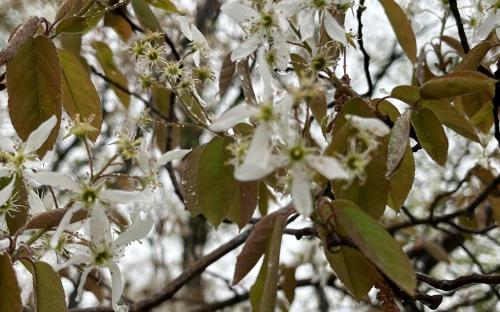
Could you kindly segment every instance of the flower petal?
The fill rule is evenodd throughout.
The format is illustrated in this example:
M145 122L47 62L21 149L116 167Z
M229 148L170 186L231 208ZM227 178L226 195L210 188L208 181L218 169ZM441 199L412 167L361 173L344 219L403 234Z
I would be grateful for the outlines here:
M11 175L11 170L8 168L4 166L0 165L0 178L5 177Z
M292 168L292 174L291 193L295 207L298 212L305 217L309 217L312 212L312 200L310 192L310 188L308 180L307 173L304 167L299 165L297 165Z
M347 46L347 41L345 31L341 25L337 22L329 12L325 11L324 19L324 23L325 29L330 38L341 43L345 46Z
M35 130L29 135L25 143L25 149L26 153L30 153L35 151L39 149L45 142L48 138L52 130L57 123L57 119L55 115L44 122Z
M484 20L479 26L477 29L477 35L480 40L485 40L494 28L496 23L495 18L496 17L494 13L492 11Z
M271 69L265 57L265 51L262 47L258 52L257 62L258 62L260 72L263 80L264 96L264 103L268 103L272 101L273 94L272 79Z
M159 157L156 164L156 167L159 168L170 162L174 160L181 159L190 152L191 152L191 149L179 149L181 150L177 150L169 151Z
M190 19L184 16L178 16L177 19L178 20L180 29L182 33L185 37L191 41L193 40L192 36Z
M44 205L42 200L34 190L30 190L28 196L28 202L30 207L30 211L32 214L36 214L41 213L45 211Z
M142 220L137 218L132 222L131 226L122 233L119 236L113 243L113 249L118 249L122 248L131 242L141 239L147 236L147 235L151 230L154 224L154 221L150 219Z
M109 260L108 262L108 266L110 271L111 279L111 284L112 292L111 290L112 296L111 294L112 300L112 306L115 310L119 308L118 306L118 302L120 299L123 293L123 283L121 271L119 267L115 261Z
M88 268L85 268L81 275L79 284L77 290L77 295L75 299L76 302L79 302L81 299L83 292L83 288L85 284L88 275L92 270L94 268L90 267L86 267Z
M137 202L146 203L150 203L150 198L143 192L135 192L119 190L113 190L107 189L100 192L99 198L104 201L118 203L122 203L124 204Z
M324 156L320 156L308 155L306 158L307 164L312 168L325 177L330 180L339 179L348 179L349 175L347 173L343 168L339 161L331 157Z
M250 106L246 104L241 104L233 107L228 110L224 113L215 121L209 126L209 130L216 132L223 131L228 129L235 125L239 122L258 113L260 111L256 107Z
M48 185L53 186L57 188L64 189L72 191L76 193L80 192L81 188L80 185L67 176L57 172L39 171L35 172L29 174L29 178L30 177L37 182L43 185Z
M262 39L259 33L256 33L256 34L248 38L234 49L231 55L231 59L233 62L246 57L253 53L258 47L261 43Z
M105 250L109 249L112 243L112 239L110 229L110 224L107 216L103 207L96 205L92 211L91 216L89 222L89 227L91 240L94 245L99 249L103 249Z
M0 150L10 153L15 153L14 144L14 143L11 139L11 138L4 136L0 136Z
M252 181L260 179L266 176L275 170L278 166L278 164L275 160L272 154L272 147L269 142L269 137L267 127L266 125L262 123L256 129L251 143L244 160L243 163L235 168L234 175L235 179L242 181Z
M237 2L233 2L231 3L226 3L221 7L221 11L230 17L230 18L239 23L253 23L257 22L259 18L259 14L251 7Z
M50 241L50 246L53 250L54 249L58 246L60 237L61 235L71 222L71 220L74 214L82 208L81 206L77 205L76 205L67 210L60 222L57 228Z
M276 64L279 69L283 71L287 69L290 57L289 47L285 37L281 32L276 31L273 35L274 43L274 47L276 54Z
M277 12L281 15L285 17L289 17L295 14L299 11L300 5L303 1L304 0L284 0L279 2L276 6Z
M314 36L315 28L315 21L314 23L315 15L315 10L309 9L298 15L298 19L301 37L301 41L306 41Z
M353 126L359 130L364 130L369 132L377 136L382 137L390 133L390 129L384 122L377 118L366 118L354 115L350 115L346 115L346 119L350 121Z
M0 206L4 205L10 198L12 194L12 192L14 188L15 182L15 178L12 178L9 184L2 189L0 191Z

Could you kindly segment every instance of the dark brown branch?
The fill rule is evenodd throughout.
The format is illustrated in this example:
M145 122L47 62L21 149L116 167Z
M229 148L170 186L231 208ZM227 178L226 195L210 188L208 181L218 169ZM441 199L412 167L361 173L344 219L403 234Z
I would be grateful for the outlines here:
M358 31L358 43L361 51L363 55L363 61L364 71L368 86L368 91L364 94L369 97L373 94L374 87L370 73L369 69L370 61L370 57L366 50L364 46L363 37L363 32L362 15L366 7L364 6L365 0L360 0L359 6L357 11Z
M452 291L462 287L474 284L481 284L496 285L500 284L500 274L485 275L481 274L473 274L459 277L455 279L447 280L440 280L430 276L421 273L417 273L418 280L423 282L437 289L445 291Z
M470 47L468 43L463 24L458 7L457 6L457 1L455 0L451 0L449 1L450 9L455 19L461 44L463 49L466 54L470 51Z
M179 276L169 283L161 290L147 298L130 305L129 310L130 312L148 311L153 308L170 299L187 283L194 277L201 273L209 266L245 242L252 230L246 230L240 234L192 264L189 268L182 272ZM112 307L105 307L103 308L96 308L74 309L70 310L73 312L113 312Z

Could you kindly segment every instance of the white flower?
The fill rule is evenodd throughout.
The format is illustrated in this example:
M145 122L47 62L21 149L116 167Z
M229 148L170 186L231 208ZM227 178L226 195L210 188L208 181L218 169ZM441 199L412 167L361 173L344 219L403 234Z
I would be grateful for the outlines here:
M490 11L484 20L480 24L475 33L476 37L480 40L485 40L494 29L498 38L500 38L500 8L496 8L495 5Z
M318 13L328 35L332 40L340 42L342 45L347 46L347 41L345 31L343 28L330 13L330 9L337 4L344 4L350 2L345 0L336 1L334 0L285 0L280 2L277 6L280 13L287 17L297 14L300 32L302 41L305 41L313 37L315 32L315 21L316 15Z
M119 309L118 302L122 295L123 291L123 282L121 272L117 262L123 255L123 249L129 243L144 237L149 233L153 225L153 220L141 220L137 212L130 227L113 240L108 219L102 207L93 210L89 224L92 242L91 246L81 246L82 248L65 263L55 268L58 270L73 264L84 264L85 268L83 271L77 293L78 295L77 300L79 300L83 291L83 286L89 273L95 268L100 268L105 267L110 270L112 291L111 300L114 311Z
M254 52L261 45L266 42L272 45L272 49L276 55L278 67L282 70L286 69L289 57L289 51L283 31L288 30L288 25L286 20L276 12L276 6L273 1L267 0L262 6L260 12L249 6L238 2L225 3L220 9L232 19L241 24L248 31L248 38L243 42L232 52L231 56L232 62L246 57Z
M69 225L74 214L83 209L94 210L103 208L100 206L112 203L132 204L138 202L149 204L150 200L147 193L143 192L133 192L118 190L105 189L102 185L86 183L78 183L63 174L55 172L43 172L41 171L30 174L33 180L43 185L49 185L61 189L67 190L73 193L73 198L75 202L65 213L51 239L50 244L51 248L56 248L59 242L60 236Z
M158 173L160 169L168 163L174 160L181 159L187 155L192 149L182 149L169 151L165 153L158 157L156 161L151 160L148 152L144 146L138 153L137 161L141 171L145 174L148 181L154 182Z
M390 129L384 122L377 118L368 118L352 115L347 114L346 119L356 128L360 131L365 131L375 136L380 137L386 136L390 133Z
M295 207L303 216L308 217L312 212L312 199L310 191L311 187L309 176L311 171L315 171L330 180L341 179L348 179L349 176L338 161L334 157L323 156L316 154L312 150L305 147L300 143L297 137L289 135L287 139L289 144L286 148L286 154L283 156L278 154L274 154L272 149L265 145L265 141L253 140L262 145L257 147L250 147L246 158L242 165L235 169L235 178L241 181L248 181L260 179L278 168L284 167L288 167L288 172L291 178L291 193ZM255 136L260 135L256 132Z
M0 177L15 175L22 175L35 169L39 169L45 160L51 156L51 154L47 152L42 161L39 160L36 152L46 141L57 122L57 118L53 116L44 122L28 136L27 140L23 143L21 142L16 144L11 138L4 136L0 136L0 152L4 157L6 161L5 165L0 165Z
M194 64L199 68L201 59L207 59L209 56L209 44L204 36L195 25L191 23L187 17L183 16L179 16L177 19L179 23L181 31L187 39L188 39L193 43L191 43L193 55Z

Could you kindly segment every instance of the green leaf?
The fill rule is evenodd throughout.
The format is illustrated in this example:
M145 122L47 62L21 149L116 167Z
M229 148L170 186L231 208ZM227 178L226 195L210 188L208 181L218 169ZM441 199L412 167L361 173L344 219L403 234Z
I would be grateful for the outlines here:
M394 31L398 41L403 50L412 63L416 63L417 57L417 48L415 36L410 23L404 12L398 4L393 0L379 0L382 5Z
M420 100L419 88L415 86L406 85L402 85L394 88L391 92L391 97L392 97L399 100L404 102L410 105L414 105L416 102Z
M396 171L402 160L408 145L409 145L409 138L411 126L410 122L411 110L407 109L396 121L392 129L391 130L388 147L388 153L387 166L386 177L389 177Z
M386 170L388 137L380 139L379 147L370 153L371 159L369 163L365 168L366 180L362 182L357 178L349 184L345 181L339 180L332 181L332 188L336 198L349 200L354 202L368 213L374 218L377 219L381 217L386 207L389 190L389 183L385 177ZM346 120L344 116L348 114L371 118L376 116L364 100L360 98L354 98L344 104L335 121L335 126L333 130L333 136L330 144L325 151L325 155L332 156L339 155L345 155L350 147L350 138L356 135L356 131Z
M264 245L266 249L265 253L265 257L263 262L257 279L255 283L251 288L250 293L250 301L252 306L252 310L256 312L273 312L275 309L279 278L279 260L282 237L286 222L286 217L283 216L275 219L270 232Z
M360 250L378 269L403 290L411 296L415 296L416 284L416 276L414 270L410 261L399 245L381 225L360 209L354 203L344 200L336 200L332 202L335 212L335 221L342 230L347 233L354 243Z
M57 123L47 140L37 152L41 157L53 147L58 134L62 111L61 73L60 66L55 45L47 36L39 35L34 38L29 38L21 47L13 59L7 66L7 91L9 96L8 101L9 112L13 126L20 137L23 141L44 122L54 115L57 117Z
M104 18L104 24L106 27L110 27L115 31L122 41L126 43L129 40L133 33L130 23L123 17L117 14L112 11L107 13Z
M293 213L293 209L286 207L263 217L255 226L247 240L241 252L237 258L236 267L233 279L233 284L236 284L244 278L257 263L266 250L268 243L277 223L283 225L288 217Z
M208 115L196 96L192 94L185 94L181 96L181 103L191 119L195 122L199 123L201 125L206 125L210 124L210 119Z
M35 293L37 312L61 312L68 311L65 299L65 296L61 281L58 275L48 263L42 262L34 262L34 277Z
M136 17L142 27L148 30L162 32L161 26L158 20L148 5L144 0L132 0L132 7L134 11Z
M25 225L28 219L29 210L28 193L23 177L20 175L16 175L15 179L14 192L13 205L19 208L13 213L9 214L8 213L5 219L10 233L13 234L17 232L21 228Z
M130 95L123 90L128 90L128 83L127 79L120 71L118 67L113 58L113 52L109 46L105 43L100 41L94 41L92 44L96 52L96 56L105 74L110 80L114 82L111 86L113 90L125 108L128 108L130 104ZM116 85L121 86L117 87Z
M62 48L70 52L74 55L78 57L80 56L81 47L82 39L82 35L80 34L72 34L66 33L68 34L62 34L59 36L59 40L60 40Z
M492 89L494 88L495 80L488 77L478 72L470 71L463 71L461 72L455 72L429 80L421 87L420 96L424 99L446 99Z
M457 133L466 138L478 143L480 142L479 138L477 134L469 120L459 113L452 105L447 102L443 101L423 101L421 107L431 109L435 114L445 126L453 130Z
M5 253L0 253L0 311L5 312L18 312L23 311L21 296L21 290L19 286L10 256L8 253L4 252Z
M470 50L463 58L460 63L456 66L455 71L473 71L477 69L480 65L482 61L491 48L495 46L492 42L488 41L483 41Z
M247 224L257 206L258 182L241 182L234 179L233 174L233 166L227 163L231 156L227 147L231 140L220 138L215 138L206 145L197 147L186 159L186 169L183 175L182 185L187 207L194 214L203 213L208 220L212 224L217 227L226 217L237 223L241 228Z
M415 163L412 150L409 144L408 144L402 160L399 166L396 170L391 176L389 180L390 187L390 191L388 199L388 204L390 208L397 212L404 204L413 186L415 175Z
M361 300L364 298L380 276L380 275L375 268L367 259L364 255L354 248L346 247L342 247L337 252L331 252L325 248L325 253L327 260L339 279L355 299Z
M65 0L60 6L55 18L55 21L60 21L65 18L67 18L75 15L81 11L85 6L89 1L90 0Z
M172 1L168 0L146 0L146 2L153 6L164 10L170 13L183 13L181 12L180 12Z
M89 27L87 21L84 17L78 16L74 16L67 18L63 19L60 23L58 23L55 29L56 30L56 34L67 33L82 33L86 31Z
M424 108L418 111L414 111L411 116L411 122L414 128L420 144L430 157L437 163L443 167L446 163L448 151L448 141L440 120L438 118L430 109Z
M61 65L63 75L62 75L63 105L70 118L75 119L76 115L80 116L81 120L92 119L91 125L97 130L90 135L90 139L95 142L100 132L102 121L102 109L99 97L94 85L90 79L88 73L80 62L78 58L68 51L60 49L58 53Z

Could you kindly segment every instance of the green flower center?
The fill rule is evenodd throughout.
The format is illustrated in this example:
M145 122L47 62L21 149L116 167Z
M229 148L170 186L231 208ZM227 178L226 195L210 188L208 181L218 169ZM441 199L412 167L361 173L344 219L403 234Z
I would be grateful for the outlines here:
M300 161L304 158L305 154L305 151L303 147L299 145L297 146L295 146L290 149L289 150L289 156L292 161Z
M318 9L324 9L327 5L328 4L326 0L314 0L313 2L313 6Z
M325 58L322 56L321 55L314 57L312 60L312 66L314 70L319 71L325 69L327 62Z
M84 203L90 204L94 203L97 198L97 195L95 190L89 189L87 190L86 190L82 193L81 198Z
M261 25L266 28L269 28L273 26L274 24L273 16L271 14L267 13L262 13L261 16Z
M97 265L104 265L106 264L108 260L112 258L112 256L109 252L105 250L106 251L97 252L99 253L95 254L94 260Z
M258 117L258 119L265 121L271 121L273 118L273 113L274 113L272 104L267 104L269 105L263 105L260 110Z

